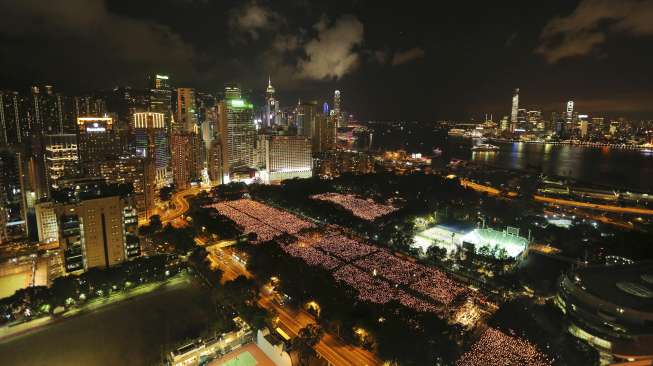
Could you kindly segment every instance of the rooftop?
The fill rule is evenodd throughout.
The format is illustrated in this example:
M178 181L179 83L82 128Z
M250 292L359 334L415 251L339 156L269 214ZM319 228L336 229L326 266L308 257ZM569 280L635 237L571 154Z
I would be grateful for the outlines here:
M653 311L653 285L650 281L653 271L653 260L636 264L628 265L601 266L578 269L576 273L585 291L600 298L620 306L641 311Z

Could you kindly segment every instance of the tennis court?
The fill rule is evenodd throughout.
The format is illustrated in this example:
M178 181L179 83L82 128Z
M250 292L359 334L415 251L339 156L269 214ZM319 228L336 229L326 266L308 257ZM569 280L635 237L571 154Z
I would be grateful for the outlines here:
M219 359L212 361L208 366L275 366L273 362L253 343L250 343L231 352Z

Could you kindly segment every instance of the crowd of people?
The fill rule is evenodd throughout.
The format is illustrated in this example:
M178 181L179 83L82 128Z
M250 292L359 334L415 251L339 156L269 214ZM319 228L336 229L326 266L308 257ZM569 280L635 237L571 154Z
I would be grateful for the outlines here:
M506 334L496 329L488 328L479 339L456 363L457 366L496 365L518 365L541 366L553 365L551 361L533 345L524 339Z
M407 307L424 312L440 313L443 307L448 305L458 298L474 296L467 289L451 279L441 271L397 257L388 251L346 236L336 227L330 227L321 231L305 231L316 226L311 223L301 219L294 215L248 199L221 202L213 205L219 213L229 218L242 228L245 234L256 233L256 244L278 237L283 233L294 235L298 240L280 245L287 254L301 259L309 265L323 268L331 272L336 280L345 283L355 289L360 300L383 304L395 300ZM368 203L364 200L356 199Z
M336 204L351 212L354 216L367 221L373 221L381 217L389 214L397 210L397 208L389 205L378 204L371 200L362 199L350 194L327 193L310 196L312 199L331 202Z
M361 243L355 240L349 238L341 234L334 234L332 235L326 235L315 243L314 246L327 253L347 261L355 260L355 259L378 251L379 249L370 245Z
M239 200L219 202L211 206L217 210L220 214L227 217L243 229L244 234L256 233L257 237L254 243L261 243L272 239L284 233L293 235L304 229L315 227L312 223L301 219L296 216L249 199L239 199Z
M289 255L300 258L308 264L312 266L317 266L331 271L340 266L343 262L318 250L308 246L290 245L286 245L281 248Z

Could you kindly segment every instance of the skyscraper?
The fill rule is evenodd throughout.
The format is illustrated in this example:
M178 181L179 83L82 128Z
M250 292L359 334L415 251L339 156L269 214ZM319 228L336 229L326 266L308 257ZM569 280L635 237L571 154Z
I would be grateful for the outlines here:
M44 135L45 151L46 180L49 189L57 189L61 188L60 181L78 177L80 173L80 163L77 139L77 135L73 134L58 134L54 135Z
M307 102L300 102L298 106L296 120L297 130L299 135L311 138L315 135L317 107L317 101L309 101Z
M511 125L510 128L510 132L514 132L517 127L518 122L519 104L519 88L515 88L512 98L511 118L510 121Z
M335 90L334 95L333 108L331 111L332 115L335 117L336 121L337 127L346 127L346 122L342 115L341 104L341 93L339 90Z
M271 78L269 81L266 91L266 102L264 110L263 122L265 126L270 127L275 124L278 124L278 121L276 121L279 110L279 106L278 101L274 98L275 90L271 83Z
M122 262L139 254L138 238L133 236L128 229L132 228L134 219L134 212L128 198L117 195L100 196L45 204L52 206L42 207L39 211L46 212L52 210L56 216L58 231L58 238L60 245L64 250L64 257L66 272L72 272L85 271L94 267L106 268ZM37 218L45 219L52 216L40 214ZM42 224L38 226L46 227Z
M192 180L200 179L201 175L201 170L200 153L199 149L200 145L197 134L190 132L175 132L172 136L172 167L173 181L178 189L185 189L189 187Z
M575 101L571 100L567 102L566 109L565 119L566 121L568 130L570 130L573 128L574 120L574 102Z
M11 91L0 91L0 148L23 143L24 137L27 133L26 114L24 110L24 101L19 93Z
M26 238L28 234L27 217L27 202L26 191L23 178L24 174L23 170L21 153L15 153L7 151L0 151L0 244L13 240Z
M176 131L193 132L197 132L198 130L197 110L196 101L195 90L191 88L177 88L177 115L176 122L177 128L175 128Z
M45 134L57 134L64 133L64 109L63 96L58 93L54 93L53 86L46 85L42 87L34 86L31 89L32 94L31 107L31 117L32 121L31 126L32 134L39 136Z
M103 161L114 159L119 156L122 150L120 142L114 130L113 118L109 117L79 117L77 120L77 130L79 155L82 171L86 176L100 176L99 168L99 164Z
M263 172L263 179L266 183L280 181L285 179L298 178L307 178L312 176L313 163L312 162L312 147L311 138L300 136L258 135L257 147L259 159L259 167Z
M241 90L239 86L235 84L226 84L224 90L224 99L240 99L242 98L242 94Z
M242 99L227 99L219 102L219 123L220 143L222 148L223 170L224 175L231 175L235 170L243 168L251 168L253 165L253 158L256 139L256 131L253 119L253 105ZM224 93L228 94L229 90Z
M137 112L133 116L132 132L134 136L134 142L135 152L137 156L146 160L148 164L152 164L155 176L151 177L153 183L156 187L160 188L170 183L170 151L165 123L165 117L164 113L147 112Z

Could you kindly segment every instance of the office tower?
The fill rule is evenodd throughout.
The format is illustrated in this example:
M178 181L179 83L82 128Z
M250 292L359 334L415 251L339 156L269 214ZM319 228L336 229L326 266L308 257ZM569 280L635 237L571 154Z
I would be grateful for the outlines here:
M200 153L199 148L201 145L197 134L190 132L177 132L172 135L172 168L173 182L178 189L185 189L189 187L191 182L201 178L201 173L202 165L200 159Z
M177 88L177 109L176 126L175 131L182 132L197 132L198 126L195 91L191 88Z
M168 137L168 141L173 129L172 122L173 90L169 76L164 74L154 74L149 76L149 106L147 111L164 114L164 120ZM133 110L132 113L136 112L140 112L140 110Z
M528 121L527 111L525 109L519 108L518 111L517 124L517 128L522 131L524 131L529 130Z
M334 95L333 108L331 111L331 115L336 119L337 127L346 127L346 121L343 117L342 115L343 113L341 107L341 93L339 90L335 90Z
M129 197L124 197L101 188L94 188L94 192L86 192L80 196L61 195L69 198L56 201L51 203L51 207L44 203L39 210L43 214L37 217L37 222L39 218L51 220L51 215L46 211L51 210L55 213L58 229L58 240L61 247L64 251L64 259L66 272L72 272L85 271L91 268L106 268L121 263L127 259L138 255L138 238L129 232L133 230L134 213ZM41 223L37 226L45 228L47 224ZM51 233L49 228L48 234L44 234L44 239Z
M272 182L277 182L285 179L300 178L307 178L312 176L313 163L312 156L312 145L311 138L302 136L258 135L257 147L259 159L259 164L262 171L263 180L267 183Z
M207 165L208 175L212 185L222 184L224 176L223 168L222 149L221 145L220 140L213 140L210 147L208 151L207 160Z
M75 119L81 117L101 117L105 115L107 111L106 101L102 98L95 97L86 95L88 96L77 96L73 97L73 103L74 115Z
M37 225L38 239L40 243L50 243L57 242L59 238L59 227L57 221L57 216L54 210L54 203L51 201L46 201L35 204L35 213Z
M15 145L22 144L27 133L26 114L24 110L24 100L19 93L11 91L0 91L0 148Z
M228 176L238 169L244 169L253 167L253 158L256 139L256 131L253 119L253 105L242 99L227 99L219 102L219 126L220 142L222 149L223 169L223 173L227 178L224 182L228 181Z
M317 101L310 101L308 102L300 102L297 109L296 122L297 127L298 131L298 135L307 137L312 138L315 134L316 121L315 120L317 112Z
M114 159L122 153L122 147L117 135L114 130L113 117L78 117L77 122L78 148L81 167L83 174L87 176L100 176L99 166L100 162Z
M532 110L527 112L527 120L530 128L533 129L540 129L544 127L542 125L541 127L542 117L542 112L538 110Z
M58 134L54 135L45 135L44 138L46 178L48 189L57 189L61 188L61 181L78 177L80 174L80 162L78 150L77 135L73 134Z
M501 119L500 124L500 130L503 131L508 131L510 128L510 121L508 117L509 116L505 116Z
M23 179L24 175L22 160L22 154L8 151L0 151L0 245L9 241L26 238L28 235L27 216L27 202L26 191Z
M593 117L592 120L592 128L597 131L601 133L604 133L605 131L605 119L602 117Z
M567 102L566 109L566 115L565 113L566 122L569 126L573 126L574 120L574 102L575 101L571 100Z
M588 134L589 123L587 119L580 119L579 125L579 129L581 138L586 138Z
M145 158L135 157L122 157L120 158L107 160L99 163L99 174L103 181L109 184L118 184L131 186L133 191L133 203L139 217L144 220L150 217L156 200L156 188L152 177L156 176L154 165Z
M54 93L53 86L47 85L42 87L34 86L31 89L31 124L32 134L39 136L43 134L55 134L64 133L64 107L63 96L58 93Z
M275 94L275 90L271 83L271 78L269 81L266 91L266 101L264 109L264 115L263 122L266 127L270 127L275 124L279 124L277 120L277 117L279 113L279 104L274 95Z
M511 118L510 121L511 125L510 126L510 132L514 132L517 127L518 122L519 100L519 88L515 88L512 98Z
M140 112L133 115L132 132L136 156L145 159L147 163L153 165L154 172L154 176L148 178L158 189L170 183L170 150L165 122L165 116L163 113L147 112Z
M336 130L337 120L334 116L330 116L327 114L318 113L315 117L315 126L311 140L312 140L312 149L313 153L316 153L325 151L335 149L336 145Z
M235 84L226 84L224 90L224 99L240 99L242 98L242 94L241 90L239 86Z

